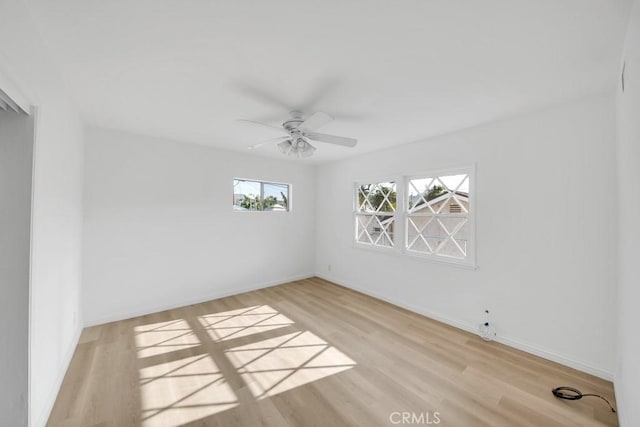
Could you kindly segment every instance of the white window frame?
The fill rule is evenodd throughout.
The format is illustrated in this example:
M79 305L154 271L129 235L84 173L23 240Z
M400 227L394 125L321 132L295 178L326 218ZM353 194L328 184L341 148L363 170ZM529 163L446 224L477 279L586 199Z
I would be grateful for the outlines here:
M477 251L476 225L477 207L476 164L467 164L466 165L429 169L418 173L404 174L399 176L357 180L353 186L353 244L356 248L375 251L393 255L469 269L477 269L476 259ZM408 201L409 180L429 177L448 176L466 173L469 177L469 212L468 216L469 238L467 245L467 254L464 259L460 259L441 255L424 253L408 250L407 245L408 221L409 217L407 201ZM379 183L383 182L395 182L396 188L396 209L394 213L394 247L377 246L357 241L358 190L361 185Z
M353 198L353 224L354 228L353 237L353 242L356 246L375 250L388 251L393 251L397 249L398 245L398 233L402 231L397 228L399 224L398 208L400 201L398 189L399 184L399 180L395 178L388 179L375 179L367 180L367 179L356 181L354 184L352 192ZM363 185L379 184L389 182L395 184L396 198L396 207L394 212L388 212L380 213L380 215L389 216L393 216L394 228L393 237L391 240L393 246L378 245L371 243L360 242L358 239L358 215L363 215L363 212L359 212L359 188ZM376 215L375 213L371 215Z
M233 197L236 193L232 192L232 204L231 209L235 212L247 213L248 212L273 213L283 214L284 213L290 213L293 207L292 202L293 185L290 183L267 180L252 178L233 177L232 182L232 190L233 188L233 182L237 180L238 181L247 181L256 182L260 183L260 197L263 201L264 193L264 184L268 184L285 185L288 187L287 202L287 206L286 210L282 211L274 210L236 210L233 208L235 205Z
M403 195L404 202L402 208L402 219L404 226L404 230L402 246L403 253L409 256L427 259L440 262L476 268L476 212L477 208L476 203L476 175L475 164L472 165L448 168L434 169L423 172L410 175L403 177ZM424 253L413 251L408 249L408 237L409 225L408 223L410 215L407 201L410 187L409 181L416 179L439 177L457 175L468 175L469 183L469 192L468 196L469 204L469 211L467 215L467 222L469 229L469 238L467 242L467 248L466 255L463 259L451 257L445 255Z

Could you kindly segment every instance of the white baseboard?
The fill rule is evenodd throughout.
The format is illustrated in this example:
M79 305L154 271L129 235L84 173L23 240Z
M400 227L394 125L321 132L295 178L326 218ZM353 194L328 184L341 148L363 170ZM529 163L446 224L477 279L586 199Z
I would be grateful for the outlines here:
M504 337L498 336L496 341L517 349L527 352L540 357L589 374L609 381L613 381L615 375L611 372L600 368L595 367L584 362L573 359L551 351L545 350L533 345L531 345L509 337Z
M229 288L218 290L210 294L200 296L177 301L165 304L150 306L134 310L117 312L112 313L107 316L103 316L91 319L85 321L84 327L88 327L127 319L195 304L261 289L279 285L294 281L306 279L314 276L316 274L310 273L250 285L239 288Z
M79 322L71 342L65 353L62 364L59 368L54 386L49 392L46 401L46 405L30 424L33 427L40 427L46 425L54 405L63 381L69 366L78 344L83 328Z
M603 369L597 368L583 362L559 354L554 352L542 349L534 345L528 344L519 340L508 337L498 335L495 339L495 341L514 348L575 369L609 381L613 380L614 376L612 372ZM316 276L326 280L375 298L444 323L474 334L477 334L477 325L475 325L460 321L441 314L394 299L389 298L376 292L354 286L334 277L321 273L316 273Z

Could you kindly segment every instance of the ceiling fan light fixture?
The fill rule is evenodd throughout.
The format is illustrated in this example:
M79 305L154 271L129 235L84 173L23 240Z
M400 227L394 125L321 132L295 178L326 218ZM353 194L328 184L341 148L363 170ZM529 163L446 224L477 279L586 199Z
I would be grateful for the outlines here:
M292 145L290 140L286 140L282 142L277 144L278 148L282 154L290 154L291 148L292 150Z
M316 148L309 143L305 141L304 149L298 150L297 154L299 158L304 158L312 156L316 150Z
M286 155L294 156L298 158L303 158L310 157L317 150L309 142L302 138L299 138L294 141L290 140L283 141L277 145L280 152Z

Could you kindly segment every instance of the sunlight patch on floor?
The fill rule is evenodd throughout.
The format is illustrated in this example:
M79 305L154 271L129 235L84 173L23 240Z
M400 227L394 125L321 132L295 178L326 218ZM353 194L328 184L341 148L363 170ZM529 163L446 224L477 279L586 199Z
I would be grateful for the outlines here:
M185 320L181 319L138 326L134 327L135 336L135 340L139 358L159 355L198 346L201 344L191 328Z
M294 325L293 321L267 305L254 306L243 309L226 311L208 315L200 316L199 320L202 325L207 331L213 341L218 342L247 336L281 328L287 326Z
M227 350L225 353L243 379L256 399L261 399L272 396L352 368L357 364L343 353L316 335L308 331L300 331L273 338L259 341Z
M162 363L140 369L140 381L142 426L178 426L188 422L194 421L237 406L237 398L221 372L208 354L202 354Z
M204 420L213 415L240 405L238 395L244 403L267 398L352 368L357 363L311 331L299 329L293 321L268 305L257 305L243 308L134 327L138 365L141 409L141 425L146 426L178 426ZM248 390L252 394L240 393L241 389Z

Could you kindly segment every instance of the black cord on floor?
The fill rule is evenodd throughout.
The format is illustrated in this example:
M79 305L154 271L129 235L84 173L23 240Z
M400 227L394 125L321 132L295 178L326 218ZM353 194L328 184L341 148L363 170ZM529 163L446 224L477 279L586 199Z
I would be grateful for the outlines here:
M590 396L597 397L605 401L609 406L612 412L616 413L616 411L609 401L604 397L600 395L590 393L584 394L578 390L574 388L566 386L563 386L552 389L552 392L555 397L568 400L578 400L584 397Z

